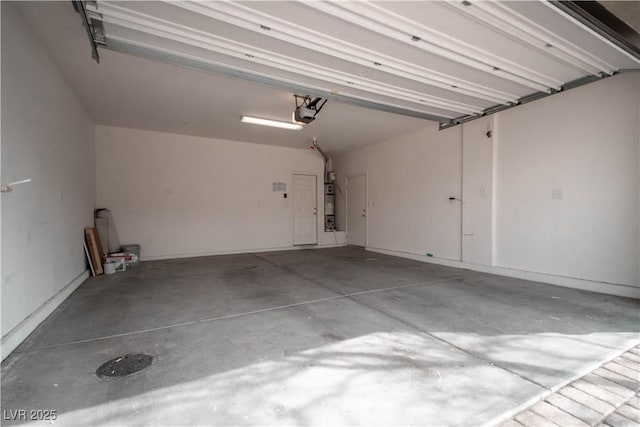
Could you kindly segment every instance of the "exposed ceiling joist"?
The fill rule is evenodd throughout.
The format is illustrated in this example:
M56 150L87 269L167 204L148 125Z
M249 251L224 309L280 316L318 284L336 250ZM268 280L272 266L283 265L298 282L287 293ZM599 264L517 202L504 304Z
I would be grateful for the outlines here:
M592 81L626 69L640 69L640 56L577 15L567 3L538 1L504 2L463 1L459 2L355 2L333 1L244 2L224 1L202 2L117 2L101 1L87 3L85 17L95 46L249 80L297 92L390 112L437 121L446 127L566 89L570 85Z

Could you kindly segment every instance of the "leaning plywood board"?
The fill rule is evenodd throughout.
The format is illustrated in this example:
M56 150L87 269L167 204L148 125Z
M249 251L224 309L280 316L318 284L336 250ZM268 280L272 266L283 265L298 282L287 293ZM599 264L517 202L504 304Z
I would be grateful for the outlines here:
M96 237L97 233L95 228L85 228L85 237L94 271L98 275L103 274L102 259L100 255L100 247Z
M100 236L100 234L97 229L97 228L93 227L94 233L94 235L96 243L99 259L101 264L105 257L105 252L104 252Z

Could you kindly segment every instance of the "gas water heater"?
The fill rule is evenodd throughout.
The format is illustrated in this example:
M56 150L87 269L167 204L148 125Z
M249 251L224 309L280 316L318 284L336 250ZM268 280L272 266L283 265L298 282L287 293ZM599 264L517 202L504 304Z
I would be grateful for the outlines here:
M332 181L326 181L324 187L324 201L325 223L325 231L335 231L335 187ZM327 176L327 180L331 177L331 171ZM335 177L335 173L333 176Z

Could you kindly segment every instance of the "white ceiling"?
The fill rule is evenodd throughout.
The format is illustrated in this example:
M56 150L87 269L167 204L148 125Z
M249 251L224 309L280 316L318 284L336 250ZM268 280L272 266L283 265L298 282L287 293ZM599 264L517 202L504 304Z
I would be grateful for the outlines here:
M90 16L104 23L107 47L119 50L145 52L200 69L228 70L291 87L305 87L312 91L385 108L447 121L466 115L480 114L489 107L509 104L534 93L560 90L565 83L590 76L608 75L623 69L640 68L640 62L569 18L548 3L539 1L493 2L389 1L385 2L327 1L183 2L117 2L98 0L97 7L88 5ZM70 3L22 3L21 8L54 57L97 123L270 144L305 146L314 135L328 152L346 149L387 139L429 125L423 120L350 106L330 100L316 120L299 132L264 128L240 123L238 118L244 114L290 121L294 92L138 58L100 48L101 64L91 63L88 40Z

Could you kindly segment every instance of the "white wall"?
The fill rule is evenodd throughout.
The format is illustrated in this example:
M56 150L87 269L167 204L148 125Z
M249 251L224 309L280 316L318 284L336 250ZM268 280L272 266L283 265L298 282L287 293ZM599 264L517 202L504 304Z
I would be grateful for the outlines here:
M493 117L485 117L462 124L463 131L462 140L463 145L462 168L463 189L462 194L462 261L482 265L493 265L493 217L494 183L493 174L494 168L493 161L494 153L493 130ZM490 137L486 132L491 132Z
M14 4L2 1L1 43L2 69L2 162L1 179L3 183L25 178L32 178L33 182L15 188L14 192L2 194L2 222L1 226L2 264L2 358L6 357L65 297L87 277L87 267L82 244L84 227L91 226L95 199L95 177L93 131L93 123L44 49L35 37Z
M346 176L366 173L368 182L368 209L367 213L368 247L425 255L431 253L440 258L460 260L461 252L461 206L459 202L448 201L450 196L461 198L461 161L462 151L460 126L439 132L435 123L426 123L427 127L423 130L405 135L383 143L345 153L334 158L334 167L338 173L338 182L344 191ZM344 229L344 199L339 196L337 216L338 227Z
M143 260L289 248L293 248L292 187L292 173L316 174L318 183L318 211L322 214L323 174L323 160L319 154L306 148L307 144L301 141L302 149L288 148L104 126L96 126L97 188L98 206L111 209L121 243L140 243ZM323 217L318 215L318 238L320 244L334 245L336 236L323 233ZM272 192L272 182L286 182L288 198L283 199L283 192ZM337 238L340 246L344 240L343 234Z
M369 248L412 258L585 289L639 297L640 222L640 133L638 121L640 114L640 72L622 74L499 113L493 116L440 132L428 123L424 130L378 144L334 156L334 163L342 184L348 174L367 173L369 177ZM480 230L482 238L472 244L465 242L466 254L461 252L460 244L462 231L461 205L446 201L449 195L460 197L462 181L465 187L464 231ZM478 145L489 127L493 127L493 144L487 137L485 146ZM338 225L344 225L343 203L338 205ZM563 200L552 199L552 190L562 190ZM426 258L425 252L433 253L435 258Z
M640 73L625 73L593 84L500 113L496 121L497 151L497 195L496 263L505 267L639 287L638 267L639 251L639 171L638 152L640 148L639 118L640 114ZM562 190L563 199L552 199L553 190Z

